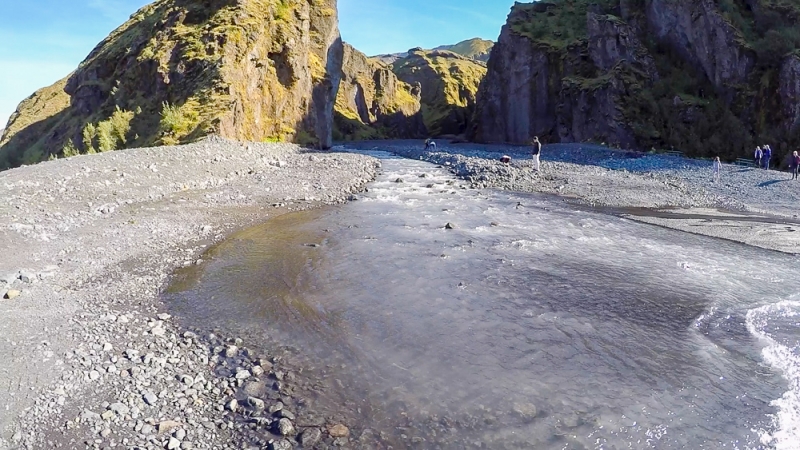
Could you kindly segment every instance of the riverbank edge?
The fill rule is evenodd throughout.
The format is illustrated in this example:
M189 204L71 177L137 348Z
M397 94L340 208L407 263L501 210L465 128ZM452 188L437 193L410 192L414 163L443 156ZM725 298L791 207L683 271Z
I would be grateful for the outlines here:
M792 254L800 254L800 226L794 223L797 219L792 198L784 199L779 190L776 202L766 202L749 194L763 186L775 184L773 177L785 176L780 171L761 171L725 164L726 170L732 177L739 173L758 176L766 180L741 192L735 184L749 182L736 180L724 186L715 183L707 161L669 155L651 154L614 149L591 144L553 144L544 146L540 172L534 172L531 167L529 148L522 146L467 144L443 144L429 152L417 141L363 141L342 146L361 150L377 148L408 158L422 160L448 167L453 174L470 183L472 188L490 188L521 192L554 195L567 201L607 213L606 208L633 208L660 211L681 210L683 215L696 217L673 218L621 213L612 213L630 220L684 232L736 242L746 245ZM800 190L791 184L781 189L800 197ZM512 156L512 164L499 162L502 155ZM735 220L738 214L750 220L744 221ZM763 217L763 222L752 221L753 217ZM786 217L786 223L780 224L780 217ZM649 160L649 164L640 164L644 160ZM718 219L709 216L725 216Z
M12 220L0 231L0 246L11 255L25 255L0 263L1 287L0 311L6 318L0 352L16 366L0 372L0 383L11 388L5 393L0 448L104 448L108 446L190 448L238 448L236 418L257 410L259 405L230 406L251 383L269 384L277 395L291 401L292 381L285 379L279 359L247 350L235 336L199 335L182 327L163 311L161 296L172 273L180 267L203 263L200 257L207 248L242 230L286 213L344 203L374 180L380 165L377 160L362 155L308 151L292 145L241 143L213 138L200 143L162 149L139 149L60 160L0 173L0 181L10 193L0 211ZM281 436L309 441L344 439L346 426L288 409L264 414L261 424L274 441L272 447L284 445ZM116 190L131 185L132 197L113 206L103 203L102 184ZM62 226L65 218L89 197L88 211L75 214L74 227ZM85 245L106 254L93 262L93 255L75 256ZM54 207L23 207L47 195ZM66 199L76 191L92 191L78 199ZM90 179L78 180L83 172L98 174ZM78 181L66 189L57 181ZM127 233L130 224L145 232ZM148 240L163 233L152 246ZM263 407L275 409L279 401Z

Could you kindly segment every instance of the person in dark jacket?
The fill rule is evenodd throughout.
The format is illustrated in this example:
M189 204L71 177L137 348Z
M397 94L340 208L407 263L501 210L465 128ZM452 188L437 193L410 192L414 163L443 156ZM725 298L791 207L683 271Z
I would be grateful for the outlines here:
M764 168L769 171L771 156L772 158L772 151L769 145L765 145L763 150L764 156L763 154L764 162Z

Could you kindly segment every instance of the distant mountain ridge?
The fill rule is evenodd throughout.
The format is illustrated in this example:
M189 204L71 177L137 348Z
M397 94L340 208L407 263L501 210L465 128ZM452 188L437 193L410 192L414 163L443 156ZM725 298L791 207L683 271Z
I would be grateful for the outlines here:
M486 40L479 38L475 38L466 40L453 45L445 45L432 49L435 50L444 50L453 52L466 57L484 62L487 62L492 49L495 43L490 40Z
M449 51L468 58L484 62L487 62L492 49L495 43L492 41L479 38L473 38L451 45L444 45L437 47L431 50ZM385 54L373 56L372 59L378 60L386 64L393 64L398 60L409 56L409 52L398 52L400 53Z

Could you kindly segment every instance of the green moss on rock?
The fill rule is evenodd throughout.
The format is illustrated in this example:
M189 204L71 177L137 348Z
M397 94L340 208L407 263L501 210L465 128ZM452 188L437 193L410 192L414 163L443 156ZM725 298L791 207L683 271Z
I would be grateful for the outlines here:
M407 56L394 62L392 68L399 79L409 84L420 86L425 124L432 135L459 135L466 132L474 113L477 93L481 82L486 74L486 66L481 62L461 56L449 51L439 50L426 51L421 49L412 49Z
M234 139L258 141L276 136L293 141L302 130L305 141L327 142L325 117L331 115L338 79L337 58L341 57L334 0L159 0L140 9L98 45L69 77L50 87L39 91L20 105L0 143L0 169L44 160L77 150L83 153L140 146L185 143L212 133Z
M345 43L341 82L336 101L334 121L336 139L341 141L348 140L366 140L390 138L417 138L425 136L427 132L423 122L418 88L399 80L389 67L377 60L368 57L349 45Z

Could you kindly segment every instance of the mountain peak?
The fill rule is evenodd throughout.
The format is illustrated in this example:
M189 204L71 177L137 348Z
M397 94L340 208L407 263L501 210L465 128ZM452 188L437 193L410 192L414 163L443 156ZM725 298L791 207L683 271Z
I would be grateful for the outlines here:
M466 40L453 45L446 45L434 48L434 50L444 50L453 52L463 56L485 62L488 61L491 50L494 46L494 42L490 40L485 40L478 37Z
M483 62L487 62L491 51L494 45L493 41L475 37L452 45L442 45L431 50L436 51L448 51L465 57ZM371 58L378 60L386 64L392 64L398 60L407 57L412 53L426 51L420 47L416 47L404 52L376 55Z

